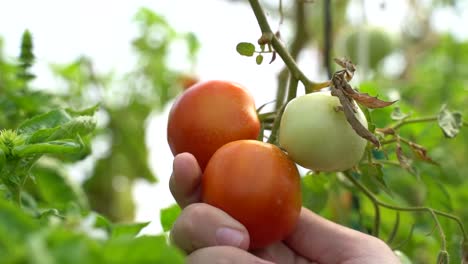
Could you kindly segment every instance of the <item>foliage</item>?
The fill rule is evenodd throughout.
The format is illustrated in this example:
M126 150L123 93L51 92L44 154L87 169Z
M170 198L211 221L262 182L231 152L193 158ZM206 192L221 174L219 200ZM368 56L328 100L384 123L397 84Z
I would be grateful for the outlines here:
M0 128L0 226L0 258L3 263L183 263L183 254L169 245L165 234L154 236L140 236L140 231L149 223L118 223L133 218L132 182L140 177L154 183L156 179L147 162L148 156L145 139L146 120L153 110L159 110L183 88L179 80L185 73L168 67L168 50L177 40L186 43L188 59L193 65L199 44L194 34L178 33L160 16L147 9L141 9L135 18L140 27L141 33L133 42L136 53L140 60L133 71L117 79L115 74L95 72L91 58L81 57L68 64L53 64L50 69L64 81L65 87L61 89L38 89L30 84L35 77L31 70L34 63L33 37L30 31L24 31L19 57L14 61L10 61L3 55L0 42ZM84 160L93 160L94 166L91 174L82 185L70 178L68 167ZM91 156L93 143L108 137L108 155L97 157ZM108 115L108 122L104 124L98 116ZM118 180L124 184L117 188L111 183ZM164 37L152 39L163 31ZM126 94L116 99L116 93Z

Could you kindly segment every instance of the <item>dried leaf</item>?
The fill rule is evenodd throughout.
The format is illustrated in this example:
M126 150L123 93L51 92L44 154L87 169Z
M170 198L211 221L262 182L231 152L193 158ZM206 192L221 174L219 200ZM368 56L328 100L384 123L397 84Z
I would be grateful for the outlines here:
M453 138L458 134L460 129L463 125L463 122L461 113L457 112L452 112L447 109L446 105L443 105L439 113L438 119L438 123L444 134L447 138Z
M340 102L342 105L345 116L348 122L351 126L356 132L357 134L371 142L378 148L380 147L380 143L376 136L364 127L356 117L355 114L354 105L344 94L341 89L336 89L333 85L331 94L338 97Z
M356 68L355 66L349 59L345 58L337 59L339 58L334 58L335 63L336 63L342 67L343 67L343 69L342 73L347 81L349 81L353 78Z
M276 59L276 53L277 55L276 51L273 51L272 53L272 57L269 63L269 64L273 63Z
M401 167L406 170L412 174L417 176L418 175L416 170L412 164L412 160L409 158L404 154L402 149L400 143L397 143L396 150L396 155Z
M424 147L413 142L410 142L409 145L411 148L416 157L419 159L435 165L438 165L438 163L433 160L427 155L427 151Z
M355 100L360 104L372 109L377 108L381 108L389 106L395 103L397 101L394 101L390 102L381 100L366 93L360 93L354 89L348 84L347 84L344 90L345 94L349 96Z

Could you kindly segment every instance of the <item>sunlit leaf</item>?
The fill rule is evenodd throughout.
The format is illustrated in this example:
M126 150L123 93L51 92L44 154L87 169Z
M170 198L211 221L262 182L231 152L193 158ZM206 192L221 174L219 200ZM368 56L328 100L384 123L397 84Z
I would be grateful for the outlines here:
M257 65L258 65L262 64L263 60L263 56L260 54L256 56L256 61Z
M166 208L161 209L160 216L160 220L162 227L165 232L169 231L172 227L175 221L180 214L181 210L181 208L176 204Z
M148 226L149 222L145 222L147 223L124 223L116 224L112 226L112 235L111 233L112 238L126 237L130 237L131 238L135 237L140 233L142 229Z
M246 42L242 42L237 44L236 49L239 54L245 56L253 56L253 55L255 51L255 46L251 43Z
M47 113L40 115L34 117L24 122L20 125L18 129L19 133L25 134L29 134L36 131L40 129L53 128L65 123L70 122L71 118L69 114L62 110L54 110Z

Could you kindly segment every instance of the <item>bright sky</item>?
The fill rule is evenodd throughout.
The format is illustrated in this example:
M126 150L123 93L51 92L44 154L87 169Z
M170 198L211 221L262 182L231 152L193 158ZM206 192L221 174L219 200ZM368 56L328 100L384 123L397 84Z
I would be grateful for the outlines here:
M33 69L39 77L34 84L39 87L53 87L60 84L47 71L48 63L68 63L82 54L92 58L98 71L106 72L112 70L122 73L132 68L133 58L129 41L136 35L137 26L131 20L139 7L147 7L164 16L175 29L182 32L192 31L196 34L202 44L196 71L202 80L215 79L233 80L246 86L253 95L258 106L274 99L276 74L283 65L279 58L272 65L266 64L258 67L252 58L240 57L235 50L236 43L243 41L255 42L261 34L252 11L247 4L222 0L191 1L187 0L119 0L68 0L17 0L0 2L0 36L4 37L6 54L13 57L17 55L21 35L25 28L33 33L37 66ZM166 140L166 130L168 107L163 113L155 114L148 126L148 141L151 152L151 163L159 180L158 184L150 185L145 182L138 182L135 187L135 194L138 206L137 221L154 221L144 231L148 233L159 233L161 229L159 222L159 209L171 205L174 201L168 189L168 181L172 168L172 156ZM361 0L366 3L368 22L396 31L406 15L407 8L405 0L383 1ZM453 11L445 9L437 12L437 29L451 31L464 38L468 37L468 28L463 26L468 24L468 11L455 17ZM316 57L313 53L307 53L301 59L301 65L312 80L318 78ZM356 0L350 16L353 21L359 23L359 7L360 0ZM382 11L379 7L382 2L386 3L386 12Z

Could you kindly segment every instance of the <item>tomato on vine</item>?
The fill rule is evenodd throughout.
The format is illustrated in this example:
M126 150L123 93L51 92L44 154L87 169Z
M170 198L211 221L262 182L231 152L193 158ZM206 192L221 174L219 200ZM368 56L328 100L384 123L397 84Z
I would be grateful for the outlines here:
M184 152L189 152L195 156L200 166L203 170L213 153L223 145L232 141L243 139L256 139L260 130L260 122L258 118L253 98L244 87L236 83L218 80L212 80L213 81L200 82L194 85L183 93L176 101L170 111L167 130L167 139L171 150L174 155Z
M279 144L287 151L289 156L297 163L306 168L316 171L330 172L341 171L351 168L359 162L364 153L367 141L361 137L356 133L348 122L343 112L340 108L341 105L337 97L332 96L328 93L323 93L317 92L298 97L289 102L284 111L281 121L279 133ZM367 128L367 121L362 111L356 106L357 112L355 116L363 126Z
M302 200L301 195L300 176L296 166L283 151L274 145L254 140L240 140L226 144L215 153L209 162L202 177L202 201L221 209L243 224L250 233L250 249L261 248L278 241L282 240L293 231L300 213Z

